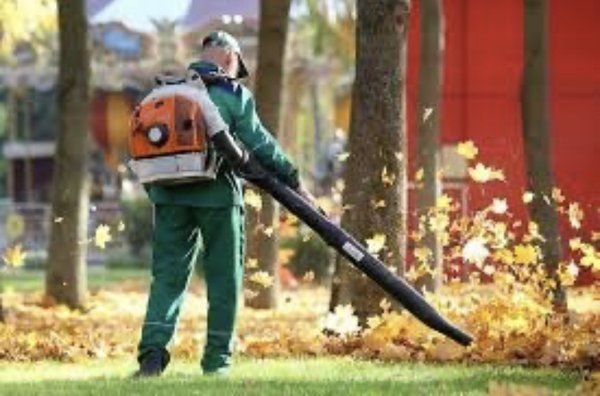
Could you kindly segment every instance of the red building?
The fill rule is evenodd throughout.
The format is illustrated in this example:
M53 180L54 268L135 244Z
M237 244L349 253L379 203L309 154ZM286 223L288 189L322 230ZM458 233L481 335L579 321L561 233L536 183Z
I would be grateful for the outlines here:
M525 169L520 108L520 89L523 67L523 0L445 0L444 7L446 22L441 133L443 145L448 149L465 140L473 140L479 149L478 160L489 166L503 169L506 176L506 183L494 182L483 185L474 183L465 175L455 169L453 175L468 185L467 194L468 210L473 211L488 206L494 197L507 198L510 210L519 218L526 219L527 212L521 196L526 189ZM575 235L588 239L591 232L600 230L600 176L597 172L596 156L600 156L600 22L600 0L550 0L549 40L550 57L549 61L552 152L556 184L563 192L568 202L578 202L586 214L581 229L574 231L562 215L562 234L565 241ZM409 143L412 175L415 170L417 116L416 111L419 64L419 1L413 1L409 39L408 96Z

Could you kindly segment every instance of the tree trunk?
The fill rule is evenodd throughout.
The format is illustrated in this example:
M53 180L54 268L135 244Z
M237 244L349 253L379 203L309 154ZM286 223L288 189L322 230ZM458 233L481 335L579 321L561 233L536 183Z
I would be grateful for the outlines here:
M288 27L288 19L290 4L290 0L261 0L258 62L256 82L256 99L258 112L264 125L272 134L276 135L280 128L281 103L283 80L283 66L285 59L285 50ZM261 193L262 201L262 208L259 213L251 213L255 210L250 208L247 225L249 236L247 257L258 259L258 270L265 271L271 275L274 281L272 286L268 288L253 287L259 293L246 301L247 305L256 308L275 308L277 304L278 278L277 273L277 259L278 245L276 230L278 219L278 208L273 199L265 193ZM273 230L271 237L266 235L264 230Z
M405 108L406 43L410 0L359 0L357 4L356 55L356 75L352 95L351 123L348 142L350 155L347 161L343 199L347 208L342 217L342 227L363 242L377 234L385 234L385 246L377 255L403 275L406 246L406 147ZM337 266L339 289L334 291L339 301L332 301L332 305L351 302L361 323L365 323L367 317L380 312L379 304L384 295L380 288L348 264ZM373 203L382 200L386 206L376 208Z
M58 1L58 9L60 54L58 88L59 129L54 160L54 173L53 178L51 232L48 250L48 266L46 278L46 293L60 303L64 303L71 307L80 307L85 304L87 289L86 269L88 206L89 202L87 162L88 152L89 87L89 61L87 31L87 22L84 0ZM53 221L59 217L62 221Z
M441 195L442 183L438 176L439 166L439 140L440 132L439 128L441 109L440 103L441 97L443 65L444 26L443 7L442 0L421 0L421 42L418 110L417 114L418 136L418 167L424 171L423 188L418 191L417 212L419 216L425 215L436 206L437 199ZM443 271L442 262L442 249L439 233L428 230L424 238L425 247L430 250L429 263L432 273L424 276L417 281L416 286L420 290L424 287L429 291L435 292L441 287Z
M533 200L529 205L530 218L539 225L540 234L546 239L540 245L548 277L557 283L553 291L553 301L555 308L562 309L566 308L566 295L561 285L557 270L561 256L560 238L557 213L553 203L549 204L545 200L552 196L552 189L554 185L551 156L551 141L549 106L548 57L548 2L544 0L524 0L524 67L521 97L521 106L528 189L535 194Z

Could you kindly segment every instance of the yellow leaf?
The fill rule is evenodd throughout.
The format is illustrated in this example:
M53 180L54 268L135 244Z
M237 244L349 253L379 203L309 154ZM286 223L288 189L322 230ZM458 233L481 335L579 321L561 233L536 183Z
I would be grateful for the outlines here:
M126 228L125 223L122 221L120 221L118 225L118 228L117 228L119 232L123 232Z
M385 298L383 298L380 302L379 306L383 311L385 313L389 312L391 309L391 303Z
M591 240L592 242L596 242L600 241L600 232L592 232L591 236Z
M350 154L349 152L345 152L337 155L337 158L339 162L344 162L349 158Z
M532 202L533 198L534 198L534 194L532 192L526 191L525 193L524 191L522 198L523 202L527 204Z
M569 222L574 229L580 229L581 227L581 223L584 217L584 214L578 203L572 203L569 205L568 212Z
M446 194L442 194L441 196L437 198L436 203L436 208L440 209L441 210L450 210L452 202L452 198L450 197Z
M565 200L565 198L560 189L556 187L555 186L552 190L552 197L555 202L559 203L563 203Z
M386 205L385 200L381 199L382 200L374 201L376 200L371 201L371 203L374 209L382 208L386 207Z
M484 261L490 254L489 250L485 245L486 241L481 237L475 237L467 241L462 250L462 257L465 261L481 266Z
M574 262L570 262L567 266L563 263L560 263L558 273L560 280L562 286L572 286L577 278L579 272L579 268Z
M528 265L535 264L538 259L538 253L536 247L530 244L519 244L514 247L514 253L515 263L519 264Z
M419 247L414 249L414 254L419 263L423 264L427 263L430 256L432 256L432 250L427 247Z
M449 216L445 213L437 213L429 218L429 227L431 231L438 234L442 233L446 230L449 225L450 221Z
M27 253L22 250L22 246L20 244L13 247L7 248L3 256L3 259L6 265L13 268L19 267L23 265L27 255Z
M112 241L112 237L110 233L110 229L108 225L102 224L96 228L95 233L94 241L96 246L102 249L105 249L107 243L111 241Z
M246 267L247 269L251 269L258 268L258 260L254 258L248 258L246 262Z
M492 276L496 271L495 267L493 265L489 265L489 264L484 266L482 271L487 275L490 276Z
M244 200L245 204L249 205L249 206L258 211L261 210L262 206L262 199L260 195L252 189L246 189L244 196Z
M393 185L395 179L394 175L389 173L386 166L384 166L382 170L381 177L381 179L384 185L390 186Z
M376 234L371 238L366 240L367 248L368 251L373 254L377 254L378 253L384 248L386 240L386 236L383 234Z
M489 182L495 180L499 180L501 181L505 179L503 171L487 167L481 163L477 163L476 168L469 167L468 172L471 178L476 182L480 183L484 183Z
M457 147L457 151L459 155L460 155L468 160L472 160L476 157L478 153L478 149L475 145L473 141L469 140L469 141L459 143Z
M423 168L420 168L415 174L415 181L422 181L424 176L424 172Z
M322 328L332 331L340 335L345 336L358 332L360 329L358 319L354 314L354 308L350 305L343 305L345 306L337 305L335 308L333 313L329 312L322 324L321 323Z
M264 288L268 288L272 286L273 284L273 277L265 271L255 271L249 278L249 280L260 285Z
M494 260L496 260L504 264L508 265L512 265L514 262L514 255L512 251L507 249L500 249L495 252L493 256Z
M430 117L433 112L433 108L425 108L424 110L423 117L423 121L427 121L429 117Z
M268 237L272 237L274 231L273 227L270 226L263 229L263 233Z
M315 275L313 271L307 271L302 278L303 281L306 282L311 282L315 279Z
M507 200L505 199L494 198L494 199L490 208L492 212L499 215L504 214L507 212L508 208Z

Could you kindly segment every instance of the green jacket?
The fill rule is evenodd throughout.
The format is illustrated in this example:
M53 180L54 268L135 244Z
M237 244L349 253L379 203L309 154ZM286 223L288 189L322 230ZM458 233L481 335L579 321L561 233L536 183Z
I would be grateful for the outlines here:
M297 169L293 165L274 138L262 124L257 114L254 99L251 92L245 87L237 82L224 79L211 80L207 84L209 95L217 107L225 122L229 125L231 134L268 170L272 172L282 181L294 189L298 187L299 182ZM152 202L156 204L175 204L202 207L218 207L243 206L243 193L240 179L234 173L228 164L222 163L215 181L204 181L186 184L170 186L147 186L147 192ZM196 62L189 66L204 76L219 72L217 66L206 62Z

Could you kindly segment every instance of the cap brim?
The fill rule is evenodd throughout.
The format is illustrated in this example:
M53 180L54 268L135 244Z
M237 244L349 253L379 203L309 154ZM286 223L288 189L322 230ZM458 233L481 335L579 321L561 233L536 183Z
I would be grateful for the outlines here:
M242 57L238 53L239 65L238 72L237 74L237 78L242 79L240 78L245 78L249 76L249 73L247 68L244 62Z

